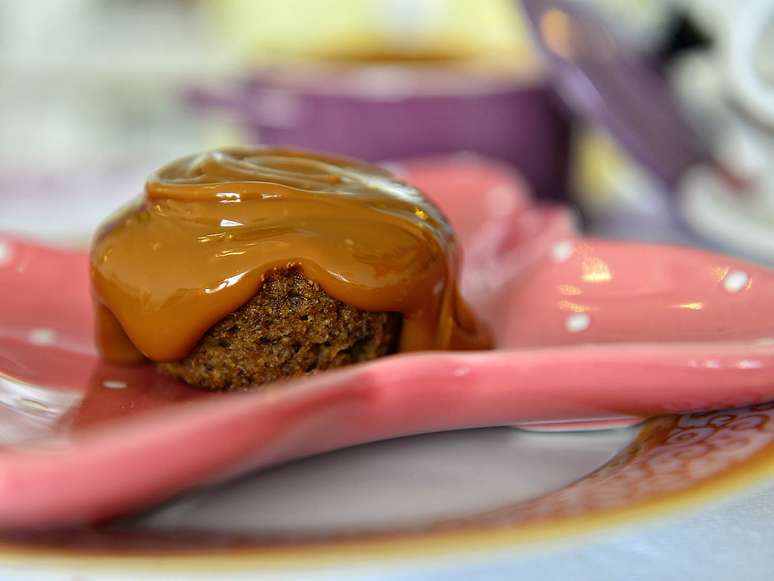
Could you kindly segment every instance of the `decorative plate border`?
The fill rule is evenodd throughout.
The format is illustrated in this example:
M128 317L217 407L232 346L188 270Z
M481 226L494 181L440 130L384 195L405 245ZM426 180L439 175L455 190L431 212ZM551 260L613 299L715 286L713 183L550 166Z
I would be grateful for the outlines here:
M645 423L634 440L611 461L579 481L535 499L509 505L468 517L439 521L428 527L322 538L253 539L238 536L222 538L218 549L207 549L207 536L184 536L189 548L169 548L169 538L159 537L159 549L118 549L80 545L77 537L67 546L40 543L24 546L25 538L20 535L0 541L0 555L5 563L47 565L67 563L89 568L116 568L141 569L149 565L162 570L190 570L207 567L236 571L259 567L293 569L403 559L420 559L443 555L465 556L483 552L532 547L544 543L567 542L623 525L632 525L694 507L745 489L774 476L774 402L736 409L652 418Z

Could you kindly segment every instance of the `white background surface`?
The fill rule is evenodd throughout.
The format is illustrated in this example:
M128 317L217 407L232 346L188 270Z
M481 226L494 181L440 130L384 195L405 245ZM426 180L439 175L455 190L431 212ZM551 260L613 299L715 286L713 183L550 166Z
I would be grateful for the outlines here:
M774 505L771 487L692 514L678 516L643 527L616 530L593 539L572 543L560 549L540 548L475 556L463 559L452 556L434 562L374 563L358 568L329 568L313 570L224 572L205 569L177 574L171 572L151 571L113 572L74 568L32 572L29 568L0 570L2 581L123 581L149 578L173 580L272 580L347 581L357 579L372 581L392 580L403 581L466 581L472 579L529 581L683 581L693 579L705 581L771 581L774 558Z

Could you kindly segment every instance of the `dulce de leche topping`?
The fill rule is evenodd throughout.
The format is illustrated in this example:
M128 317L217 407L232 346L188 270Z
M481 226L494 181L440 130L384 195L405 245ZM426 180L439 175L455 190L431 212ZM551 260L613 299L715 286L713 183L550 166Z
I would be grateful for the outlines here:
M453 232L439 210L418 191L382 169L349 159L276 148L231 148L184 158L158 170L146 183L145 196L113 217L97 232L91 255L91 273L98 320L98 346L105 357L114 362L138 361L145 357L162 363L184 358L213 324L251 299L271 269L295 266L336 299L363 310L403 313L399 351L442 349L477 349L489 347L489 337L457 294L458 257Z

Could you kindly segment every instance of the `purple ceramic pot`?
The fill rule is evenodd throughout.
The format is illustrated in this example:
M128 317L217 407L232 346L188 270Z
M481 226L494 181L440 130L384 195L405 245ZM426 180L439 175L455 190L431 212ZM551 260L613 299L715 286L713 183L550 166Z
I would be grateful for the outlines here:
M190 102L206 110L225 109L233 120L247 130L252 142L274 145L290 145L348 155L372 161L465 151L470 151L514 164L522 173L537 195L544 198L562 198L566 192L570 131L569 119L550 87L542 81L521 79L513 72L480 67L451 65L419 65L407 66L360 64L319 64L299 64L258 70L247 79L217 90L200 86L189 93Z

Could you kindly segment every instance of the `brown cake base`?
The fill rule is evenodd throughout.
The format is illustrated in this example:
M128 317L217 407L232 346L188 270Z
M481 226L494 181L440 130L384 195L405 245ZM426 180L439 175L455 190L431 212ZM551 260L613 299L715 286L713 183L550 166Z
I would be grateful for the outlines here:
M402 317L395 313L378 313L359 310L327 295L320 286L306 278L297 269L277 270L269 275L253 299L212 327L203 337L188 357L177 362L157 364L160 371L190 384L216 390L242 390L282 378L301 375L376 358L396 351Z

